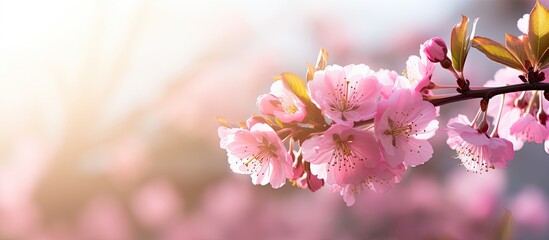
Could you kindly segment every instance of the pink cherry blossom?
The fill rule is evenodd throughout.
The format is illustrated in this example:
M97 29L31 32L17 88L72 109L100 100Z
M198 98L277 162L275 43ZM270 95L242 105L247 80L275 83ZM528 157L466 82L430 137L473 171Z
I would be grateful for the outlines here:
M518 119L510 128L510 134L515 135L517 138L526 142L532 142L541 143L546 139L548 135L548 131L546 126L538 122L534 116L530 114L526 114Z
M524 34L528 34L529 27L529 23L530 15L528 14L524 14L522 18L520 18L517 22L517 26L520 31Z
M424 101L420 93L407 89L402 89L395 92L389 99L381 101L378 105L377 113L374 121L375 133L383 150L384 155L390 165L394 168L401 163L411 166L422 164L431 158L433 151L431 144L426 140L433 136L438 127L438 121L435 120L436 114L436 109L431 103Z
M519 84L523 82L517 77L523 72L507 67L498 70L494 76L494 80L487 81L484 85L486 87L500 87L508 85ZM518 107L515 105L515 101L521 94L521 92L514 92L505 94L504 108L502 112L507 112L513 108ZM487 112L489 116L495 117L497 116L501 100L501 97L493 97L490 101ZM527 102L531 93L527 93L525 100Z
M416 91L420 92L429 85L432 75L434 71L435 67L434 63L428 60L424 52L425 45L424 47L423 43L420 47L420 56L413 55L409 57L406 63L406 76L408 80L409 86L408 88L412 89Z
M457 157L465 168L470 171L477 172L485 172L490 169L507 167L507 162L514 158L513 146L511 142L502 138L492 138L472 127L471 124L466 116L460 114L458 117L450 119L448 123L448 137L447 144L457 153Z
M382 87L381 90L381 95L383 99L388 99L392 94L396 90L404 88L409 89L411 88L410 81L405 77L398 74L397 72L383 69L382 69L375 73L378 80Z
M333 192L339 192L348 207L354 205L356 197L358 194L365 190L372 190L376 192L383 192L390 188L395 184L401 181L404 173L405 167L402 163L395 168L391 168L386 162L381 162L377 167L369 170L366 178L361 182L357 184L347 184L342 186L338 185L332 185Z
M266 94L259 97L257 101L257 105L261 110L263 114L269 115L273 115L283 122L301 122L306 115L305 105L303 103L281 80L276 80L271 86L271 90L270 94Z
M237 173L246 174L251 174L252 183L264 185L270 183L273 188L278 188L284 185L286 177L291 174L291 166L292 162L291 158L282 142L275 132L269 125L261 123L257 123L249 129L240 128L228 129L224 127L219 127L219 135L221 139L221 147L226 149L228 153L229 163L232 170Z
M356 184L362 182L366 175L368 169L376 167L380 159L380 152L374 137L371 133L352 128L344 125L336 124L329 128L323 135L314 137L303 142L302 147L304 160L311 162L311 171L320 178L326 180L326 184L334 184L343 185L352 183Z
M380 92L381 87L375 75L374 71L364 64L358 65L348 65L344 67L333 65L327 66L325 70L315 72L314 78L308 84L308 90L313 102L323 111L325 115L338 124L352 125L354 122L370 118L375 114L375 108Z
M524 145L525 141L510 133L511 126L516 122L517 122L521 115L521 110L518 108L513 108L503 114L500 124L498 128L498 134L500 138L503 138L509 140L513 145L513 149L516 151L520 150Z
M524 131L528 130L524 125L525 121L532 120L533 116L535 112L528 108L528 104L533 96L532 92L514 92L505 94L505 98L503 108L503 113L500 124L498 128L498 133L499 137L504 138L512 142L515 151L520 150L524 144L525 141L531 141L524 137L530 133ZM489 87L497 87L523 83L518 77L523 72L509 68L504 68L497 71L493 80L488 81L484 86ZM487 113L496 120L501 102L501 97L495 97L490 100ZM511 133L511 129L523 116L527 110L532 118L523 119L521 123L514 127L515 132ZM548 101L543 100L545 104ZM519 126L521 130L519 132Z

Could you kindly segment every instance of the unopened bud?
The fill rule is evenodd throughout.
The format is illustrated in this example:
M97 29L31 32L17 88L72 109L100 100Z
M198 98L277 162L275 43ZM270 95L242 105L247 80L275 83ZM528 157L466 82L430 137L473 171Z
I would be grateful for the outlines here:
M443 39L439 38L440 37L436 37L428 40L422 45L424 45L424 49L423 50L430 62L436 63L440 62L446 59L446 57L448 50L446 44Z
M482 112L486 112L487 110L487 109L489 102L487 99L483 98L480 103L480 107Z

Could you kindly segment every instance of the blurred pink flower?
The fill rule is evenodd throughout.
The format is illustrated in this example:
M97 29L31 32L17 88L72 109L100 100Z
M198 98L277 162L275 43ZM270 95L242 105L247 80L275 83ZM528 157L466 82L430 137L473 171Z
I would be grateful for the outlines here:
M380 159L380 152L374 137L372 133L363 131L344 125L337 124L330 127L323 135L314 137L303 142L302 146L303 156L304 160L311 163L311 171L320 178L326 180L326 183L332 185L359 184L367 175L368 169L376 167L379 163Z
M517 194L511 202L510 207L514 222L516 222L518 226L527 230L533 230L539 232L546 230L549 225L549 207L547 199L543 191L537 188L531 187L522 190Z
M111 154L111 161L109 161L106 171L116 184L127 185L135 181L146 171L147 165L147 161L150 156L149 147L142 140L135 137L125 137L114 144Z
M144 226L155 229L160 229L163 227L176 220L182 209L181 203L182 201L178 195L177 191L171 183L166 180L155 180L148 183L139 190L135 195L132 202L132 208L137 220Z
M0 165L0 236L16 239L28 237L39 225L41 218L39 208L35 205L32 195L34 193L36 186L53 155L53 149L47 144L34 136L25 136L14 141L10 154L4 159Z
M308 82L308 91L314 103L332 120L339 124L352 125L354 122L370 118L375 114L375 108L377 99L380 93L380 85L375 75L374 71L364 64L358 65L348 65L344 67L336 65L330 65L324 70L315 72L314 79Z
M447 185L445 189L447 192L445 193L451 205L455 206L454 211L463 217L471 219L486 219L491 216L499 209L506 185L506 179L505 172L501 171L492 171L482 174L474 174L463 171L455 171L449 176Z
M80 239L109 240L127 240L134 239L132 236L132 230L125 212L124 213L123 206L116 200L109 197L97 197L84 209L78 223L79 227Z
M291 176L291 168L292 160L281 140L270 126L261 122L252 126L250 130L241 128L232 130L222 127L219 128L219 136L221 139L221 148L225 147L228 153L229 164L232 170L237 173L246 174L250 174L253 182L251 183L265 185L269 182L273 188L278 188L285 184L286 177Z
M459 114L458 116L449 120L447 133L449 137L446 143L457 153L457 157L461 162L461 163L467 170L475 172L486 172L490 169L507 167L507 162L513 160L514 156L513 146L511 142L503 138L489 137L484 133L482 133L472 127L471 124L466 116Z
M426 140L433 136L438 128L438 121L435 120L436 114L436 108L430 103L423 100L421 95L417 92L406 89L402 89L395 92L389 99L381 101L378 105L377 112L374 123L375 129L375 134L379 141L383 151L386 160L392 167L396 167L398 164L403 163L408 166L413 166L422 164L431 158L433 151L431 144Z
M260 96L257 101L257 104L263 114L268 115L273 115L281 121L286 123L293 122L301 122L306 115L305 105L303 103L283 82L282 80L276 80L271 86L271 90L270 94L265 94Z

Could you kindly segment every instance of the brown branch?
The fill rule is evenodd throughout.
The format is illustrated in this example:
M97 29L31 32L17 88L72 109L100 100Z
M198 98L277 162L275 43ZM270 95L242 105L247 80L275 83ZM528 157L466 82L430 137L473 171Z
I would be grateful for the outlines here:
M549 91L549 83L521 83L523 84L510 85L501 87L497 87L479 90L470 90L463 93L459 95L442 98L429 100L434 106L439 106L451 103L456 102L478 98L489 99L497 95L514 92L527 91L540 90L545 91Z

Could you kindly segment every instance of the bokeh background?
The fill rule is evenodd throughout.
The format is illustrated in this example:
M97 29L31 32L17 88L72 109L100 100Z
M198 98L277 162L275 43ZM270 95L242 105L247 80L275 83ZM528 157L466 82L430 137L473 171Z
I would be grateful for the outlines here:
M515 239L549 239L549 174L549 158L540 145L525 145L507 169L481 174L469 173L457 166L442 131L431 140L436 150L435 156L426 164L410 170L401 184L386 194L364 193L353 207L347 208L339 196L326 189L313 193L287 185L280 189L252 185L248 177L230 172L224 151L219 148L215 116L223 116L236 123L257 112L255 101L257 96L268 91L274 75L288 71L304 75L306 63L314 63L321 46L330 52L329 62L338 64L365 63L374 69L384 68L401 72L409 55L418 54L419 44L431 37L439 36L449 41L451 27L459 21L461 13L473 18L481 17L476 34L502 41L505 32L519 34L515 22L532 8L533 1L466 0L460 1L421 0L417 1L244 1L108 0L86 1L54 0L50 1L0 0L0 239L56 240L61 239L107 240L166 239L488 239L504 208L512 210ZM475 86L489 80L500 66L487 60L473 48L465 71ZM449 104L442 109L441 126L458 113L475 114L477 102ZM451 74L437 69L433 81L451 83Z

